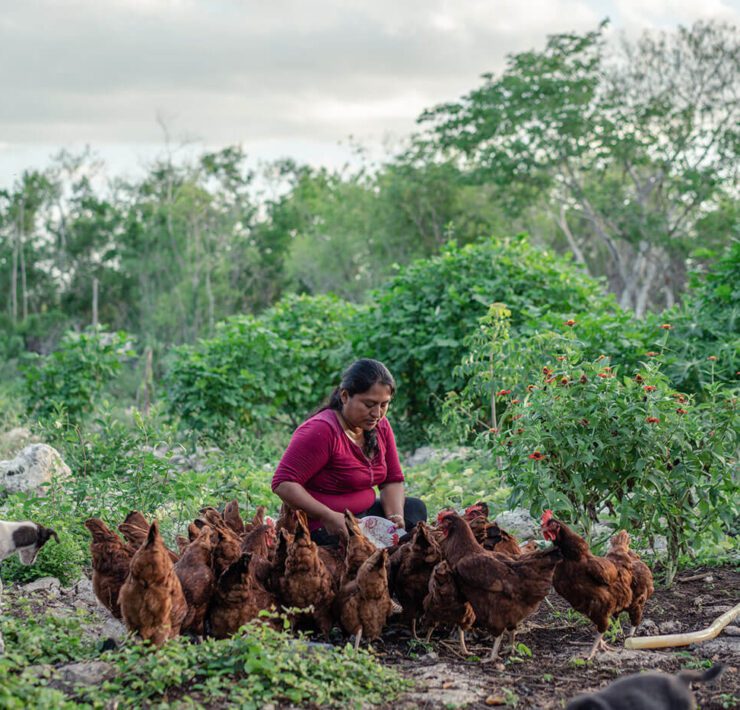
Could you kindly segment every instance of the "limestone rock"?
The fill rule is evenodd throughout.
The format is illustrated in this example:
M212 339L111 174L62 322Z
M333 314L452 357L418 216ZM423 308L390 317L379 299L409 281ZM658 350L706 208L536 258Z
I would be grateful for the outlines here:
M111 676L113 672L113 668L112 664L100 661L90 661L67 664L58 669L61 678L64 682L73 684L94 685L98 685Z
M42 577L22 586L21 589L22 593L27 594L42 592L52 593L58 596L61 586L60 580L54 577L46 576L48 577Z
M446 463L450 461L465 459L469 457L471 450L469 447L461 447L454 449L436 449L430 446L423 446L413 451L415 452L405 459L405 467L411 467L421 465L432 462L439 463Z
M516 537L520 540L528 540L539 536L540 528L539 522L532 517L527 509L518 508L511 511L506 511L496 516L495 521L500 527Z
M9 493L32 491L39 489L42 485L56 479L63 479L71 474L69 467L65 464L60 455L54 448L46 444L39 443L30 445L21 450L15 458L10 460L0 461L0 488L5 488Z

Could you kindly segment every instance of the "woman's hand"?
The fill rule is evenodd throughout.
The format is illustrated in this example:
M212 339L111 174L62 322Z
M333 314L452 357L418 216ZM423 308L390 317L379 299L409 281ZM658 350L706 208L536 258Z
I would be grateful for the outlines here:
M331 535L336 535L343 539L348 539L348 533L345 521L344 515L341 513L330 511L321 519L324 529Z

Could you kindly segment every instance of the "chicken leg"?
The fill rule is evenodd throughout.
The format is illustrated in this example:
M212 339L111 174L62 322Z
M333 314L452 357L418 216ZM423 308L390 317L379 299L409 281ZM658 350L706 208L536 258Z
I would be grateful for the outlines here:
M430 643L433 634L437 627L436 623L435 625L430 626L425 639L426 643Z
M414 617L411 621L411 628L412 638L415 640L419 640L416 627L417 625L416 621L416 617Z
M470 654L467 648L465 640L465 633L462 627L458 627L458 630L460 646L462 652L465 656L469 656Z
M603 633L597 633L594 643L591 650L589 654L586 658L586 660L591 660L594 658L598 651L608 651L612 650L603 639Z
M503 635L503 631L495 640L494 644L492 648L491 653L484 663L489 663L497 661L499 651L502 641Z
M362 636L362 626L360 626L357 631L356 636L355 634L354 650L356 651L359 649L360 643Z

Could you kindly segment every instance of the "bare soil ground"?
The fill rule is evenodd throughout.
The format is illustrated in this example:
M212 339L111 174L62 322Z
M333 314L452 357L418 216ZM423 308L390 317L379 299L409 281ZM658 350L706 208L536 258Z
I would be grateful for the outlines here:
M521 708L563 708L566 701L579 693L600 689L620 676L647 670L660 670L673 673L685 668L704 669L719 661L727 666L723 676L712 684L697 686L695 693L701 710L740 707L740 637L723 633L714 640L695 646L654 651L630 651L623 648L623 635L613 641L614 651L604 653L589 663L572 658L586 655L594 638L595 628L569 609L567 603L553 592L549 598L553 608L543 603L537 615L527 620L516 639L531 651L531 658L520 652L515 659L503 654L501 663L493 665L460 658L456 639L435 638L431 647L413 643L406 628L392 626L385 635L385 645L378 648L385 663L392 664L406 676L417 680L417 687L393 707L443 708L464 705L475 708L505 705ZM648 635L698 630L705 627L740 601L740 570L725 567L683 570L670 590L657 589L647 606L643 626ZM469 650L483 657L490 651L490 639L472 633L468 644ZM686 583L679 580L699 575L698 579Z

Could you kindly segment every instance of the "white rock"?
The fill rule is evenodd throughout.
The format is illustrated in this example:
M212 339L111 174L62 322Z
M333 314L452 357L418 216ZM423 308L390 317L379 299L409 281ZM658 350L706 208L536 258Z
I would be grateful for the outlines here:
M539 522L534 519L526 509L518 508L511 511L506 511L496 516L495 522L503 529L521 540L528 540L537 536L540 531L540 527Z
M97 685L108 678L112 674L113 670L112 664L100 661L85 662L73 663L62 666L58 670L63 681L68 683L90 685Z
M436 449L430 446L423 446L413 451L415 452L405 459L405 466L410 467L421 465L431 462L445 463L456 460L465 459L469 457L472 450L468 447L461 447L453 449Z
M121 622L111 616L104 623L99 632L99 637L102 639L113 638L117 643L125 639L127 635L127 631L125 626Z
M16 427L6 432L0 434L0 450L8 454L13 455L24 447L32 443L36 443L38 439L30 430L24 427Z
M17 492L34 491L53 479L64 479L71 474L69 467L65 464L60 455L54 448L46 444L39 443L25 447L15 458L10 460L0 461L0 488L4 488L9 492Z
M71 589L71 592L77 601L87 605L96 606L98 602L93 590L92 581L85 577L83 577L75 583Z
M60 580L54 577L49 576L40 578L22 586L20 588L23 593L52 592L57 593L60 591L61 585Z

